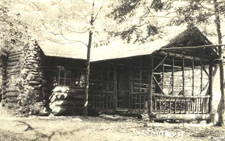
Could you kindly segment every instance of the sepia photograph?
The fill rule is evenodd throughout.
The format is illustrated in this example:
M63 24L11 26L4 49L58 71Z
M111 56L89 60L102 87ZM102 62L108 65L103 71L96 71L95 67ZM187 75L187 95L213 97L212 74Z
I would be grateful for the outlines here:
M225 82L224 78L225 52L225 0L0 0L0 141L225 141Z

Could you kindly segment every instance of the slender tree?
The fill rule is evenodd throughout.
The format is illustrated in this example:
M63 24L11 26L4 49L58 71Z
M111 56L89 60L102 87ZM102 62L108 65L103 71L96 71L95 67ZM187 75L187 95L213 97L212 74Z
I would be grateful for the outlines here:
M88 109L89 93L89 84L90 68L90 60L91 50L92 44L93 32L91 29L89 32L88 42L87 49L87 55L86 68L85 83L85 102L84 106L83 115L86 116L88 115ZM95 4L93 0L92 6L92 10L90 22L90 26L93 27L94 25L94 4Z

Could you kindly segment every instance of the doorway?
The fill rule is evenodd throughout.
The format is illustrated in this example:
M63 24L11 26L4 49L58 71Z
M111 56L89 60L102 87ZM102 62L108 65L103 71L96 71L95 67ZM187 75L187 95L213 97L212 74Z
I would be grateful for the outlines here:
M128 109L129 107L129 96L130 92L129 87L129 69L123 67L122 69L122 67L117 69L117 107L115 108L120 109Z

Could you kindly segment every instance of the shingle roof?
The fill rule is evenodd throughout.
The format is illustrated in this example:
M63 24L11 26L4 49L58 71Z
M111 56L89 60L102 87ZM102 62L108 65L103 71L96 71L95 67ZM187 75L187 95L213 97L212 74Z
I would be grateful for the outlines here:
M150 42L147 42L143 44L126 43L120 39L115 39L111 41L110 42L107 46L104 46L92 48L91 53L91 60L92 62L96 61L112 59L124 58L136 56L146 55L151 54L156 51L162 49L160 48L165 47L169 45L177 39L180 39L182 34L186 33L188 30L186 26L169 26L171 27L166 27L164 33L161 37ZM85 61L87 54L87 48L84 44L80 43L62 44L61 44L47 40L45 41L38 42L41 48L46 56L59 57L67 58L80 59L84 59ZM204 36L203 34L199 34L199 36Z

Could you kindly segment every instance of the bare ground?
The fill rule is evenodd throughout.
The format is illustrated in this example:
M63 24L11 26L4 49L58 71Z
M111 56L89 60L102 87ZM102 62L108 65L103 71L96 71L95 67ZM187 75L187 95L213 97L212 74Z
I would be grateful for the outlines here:
M78 116L72 117L56 117L52 116L46 117L32 117L26 118L16 117L6 112L0 107L0 141L7 141L27 140L54 141L90 141L88 140L97 141L121 141L125 140L130 141L136 140L140 141L159 140L167 140L180 141L185 140L191 141L200 140L219 139L225 137L225 130L224 128L212 126L212 124L186 124L179 123L174 124L168 123L148 123L147 127L142 120L136 118L132 118L116 116L108 116L106 115L102 117L90 117L86 118Z

